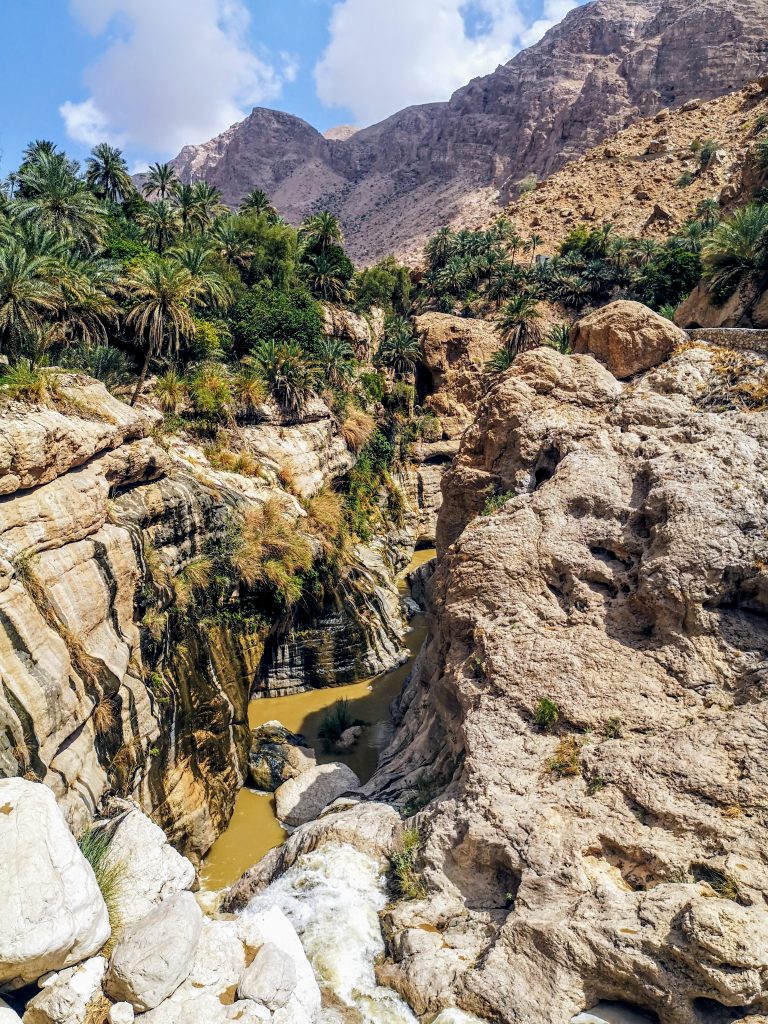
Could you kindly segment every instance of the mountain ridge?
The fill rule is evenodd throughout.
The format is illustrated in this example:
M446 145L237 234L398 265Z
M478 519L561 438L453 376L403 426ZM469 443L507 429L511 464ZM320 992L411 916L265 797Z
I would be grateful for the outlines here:
M265 188L285 218L294 223L323 207L341 217L351 254L362 263L391 252L408 252L444 222L484 215L510 198L527 175L546 176L641 118L692 99L709 100L738 89L768 69L768 0L595 0L571 12L534 46L515 55L509 63L457 90L447 102L409 107L343 141L327 139L304 120L282 112L258 107L244 120L204 145L186 147L173 162L183 181L204 177L220 188L227 203L235 206L251 188Z

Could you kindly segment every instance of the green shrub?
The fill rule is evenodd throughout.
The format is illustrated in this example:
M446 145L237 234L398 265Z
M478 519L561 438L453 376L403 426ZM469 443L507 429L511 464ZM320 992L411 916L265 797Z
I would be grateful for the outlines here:
M56 359L57 365L63 369L80 371L102 382L108 389L112 389L126 382L130 378L131 365L129 359L123 351L112 346L97 344L92 346L76 345L63 349Z
M345 698L338 701L329 709L325 712L317 735L324 741L326 748L337 743L346 730L356 725L364 725L361 721L352 718L349 708L349 701Z
M623 735L623 724L621 719L617 717L613 717L606 721L603 728L603 734L606 739L620 739Z
M20 360L16 365L5 370L0 377L0 398L7 397L14 401L36 403L46 405L54 403L63 397L56 372L46 368L36 367L26 360Z
M504 508L508 501L517 496L515 491L507 491L496 494L490 494L486 499L481 511L481 516L492 516Z
M678 188L682 188L689 187L695 180L695 174L689 171L685 171L675 182L675 186Z
M390 891L395 900L415 900L427 898L428 893L426 885L420 875L417 867L418 855L421 839L418 829L412 828L403 832L398 849L391 858Z
M401 811L405 817L411 817L428 805L439 794L439 785L436 779L428 772L423 772L419 777L413 789L412 793L404 803Z
M560 719L560 710L558 704L546 698L541 698L537 705L534 718L538 728L546 732L552 732Z
M125 880L126 872L125 865L121 862L110 863L109 852L113 835L105 828L87 830L81 837L78 843L81 852L91 866L108 911L111 931L111 936L105 952L110 953L122 930L122 909L125 896Z
M306 291L297 289L286 291L264 288L253 288L241 299L234 310L234 330L238 351L241 355L262 343L278 339L283 343L295 343L304 353L311 353L323 334L323 319L318 305Z

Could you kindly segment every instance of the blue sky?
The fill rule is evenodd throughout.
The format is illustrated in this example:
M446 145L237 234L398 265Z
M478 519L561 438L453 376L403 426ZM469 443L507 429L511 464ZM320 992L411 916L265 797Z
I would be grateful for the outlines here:
M17 166L22 149L33 138L51 138L81 159L96 141L107 140L122 146L133 169L175 155L183 144L204 142L242 117L255 105L273 106L301 116L322 131L339 124L371 124L410 104L444 99L473 76L489 72L535 40L581 0L0 0L5 44L0 79L4 102L0 122L1 175Z

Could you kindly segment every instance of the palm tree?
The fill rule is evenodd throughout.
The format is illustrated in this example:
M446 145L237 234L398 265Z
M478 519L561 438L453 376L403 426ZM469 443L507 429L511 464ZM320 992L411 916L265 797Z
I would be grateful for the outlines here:
M179 234L180 224L178 211L168 200L160 200L146 205L137 218L142 231L142 238L156 251L161 254L173 243Z
M377 356L378 361L393 370L397 377L405 377L414 371L421 356L421 345L407 320L401 317L394 317L389 320L386 326L385 334L379 349Z
M76 341L86 348L95 345L107 345L109 337L108 327L117 321L119 308L109 293L117 289L115 266L108 261L81 260L69 253L65 258L56 262L52 269L52 278L60 289L62 301L57 318L57 341L68 343Z
M337 252L321 252L317 254L310 256L306 264L306 275L310 288L315 295L329 302L342 302L347 295L347 280L341 262L341 258Z
M316 344L314 350L315 361L324 379L331 388L342 389L353 372L353 352L349 344L340 338L324 336Z
M193 185L177 182L173 189L172 200L177 212L182 232L185 236L191 234L196 216L196 201Z
M240 205L240 210L244 212L253 213L260 217L265 215L269 221L273 221L277 216L277 212L266 193L262 190L258 189L250 192L243 200Z
M469 287L470 271L467 260L463 257L457 255L450 258L446 264L438 273L435 278L435 283L438 291L442 293L448 293L459 296L465 293Z
M260 342L252 351L247 363L255 368L268 386L274 398L285 411L296 416L301 414L310 398L314 395L318 382L317 370L296 342L278 342L270 340Z
M323 211L305 219L300 229L300 237L308 251L324 254L330 248L343 246L344 239L340 224L336 217L327 211Z
M717 224L720 219L720 205L718 201L714 199L708 199L700 202L696 209L696 215L707 232L711 231Z
M202 180L195 182L192 186L192 200L193 204L192 219L193 226L198 228L202 231L206 230L220 214L227 212L226 208L222 203L222 198L220 190L206 181Z
M167 257L189 273L202 301L214 307L224 307L231 303L233 298L232 290L221 275L212 268L210 262L215 250L208 240L198 238L193 240L186 241L179 246L168 251Z
M443 268L455 249L455 236L450 227L444 226L438 230L434 236L428 241L425 252L430 269L434 271Z
M102 143L94 148L87 161L86 182L98 197L113 203L125 200L135 192L125 161L120 150L106 143Z
M145 357L131 402L135 404L143 387L151 359L161 354L165 355L177 352L182 341L193 336L195 327L189 308L198 296L198 290L189 272L170 260L157 260L137 266L124 278L123 285L130 298L130 307L125 319L126 325L132 328L143 344Z
M39 329L45 316L53 314L60 308L62 301L61 292L51 280L51 263L47 258L30 255L21 243L14 242L0 249L0 334L1 348L7 352L18 351L26 337Z
M543 343L548 347L553 349L563 355L568 355L572 353L569 324L563 323L552 325Z
M252 243L243 229L242 224L235 215L218 218L212 227L209 237L210 242L221 257L226 261L229 266L245 269L253 258L254 252Z
M722 294L731 294L746 279L762 279L768 270L768 206L750 204L738 210L731 219L718 225L703 245L702 254L705 279Z
M151 165L143 185L142 190L145 196L157 197L162 200L169 198L177 184L179 180L175 170L169 162L164 164L156 163Z
M535 258L537 249L543 242L543 237L535 233L530 236L530 237L525 246L526 250L531 253L530 265L533 265Z
M541 315L538 309L538 302L533 296L522 294L511 299L503 309L498 324L498 329L507 349L514 355L524 352L539 345L542 338Z
M485 373L496 375L503 373L510 369L514 362L515 354L506 347L503 347L494 353L485 365Z
M91 246L100 244L106 229L106 211L82 179L75 174L76 167L64 155L43 150L34 163L29 164L19 176L22 197L14 201L15 214L20 222L37 224L51 231L59 238Z

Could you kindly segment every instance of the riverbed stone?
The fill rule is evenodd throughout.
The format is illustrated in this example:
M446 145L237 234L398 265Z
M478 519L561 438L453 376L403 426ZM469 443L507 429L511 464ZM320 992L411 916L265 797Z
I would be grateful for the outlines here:
M249 776L251 784L258 790L272 792L289 779L294 778L316 765L315 755L303 736L291 732L278 721L272 721L252 730L249 760Z
M153 1009L174 992L189 974L202 929L202 912L191 893L181 892L164 901L143 918L125 930L112 956L105 982L105 991L114 1001L128 1001L138 1013Z
M0 780L0 850L3 854L0 878L0 985L12 988L34 981L47 972L64 969L97 953L109 938L110 928L107 909L90 866L81 853L49 788L20 778Z
M363 731L363 726L351 726L342 733L336 744L337 751L346 751L350 750L355 746L362 735Z
M299 826L318 817L324 808L346 792L357 790L361 784L359 779L349 766L339 763L333 763L318 766L283 784L276 791L277 816L279 820L290 826Z

